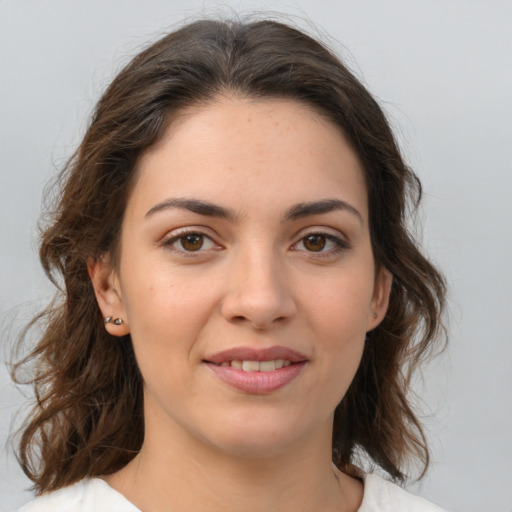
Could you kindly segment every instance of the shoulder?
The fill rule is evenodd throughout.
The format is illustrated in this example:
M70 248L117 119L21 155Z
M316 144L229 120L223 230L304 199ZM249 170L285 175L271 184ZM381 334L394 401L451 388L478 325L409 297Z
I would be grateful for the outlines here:
M71 511L76 512L140 512L138 509L119 493L110 487L107 483L100 479L96 478L82 480L72 485L53 492L46 493L36 498L32 501L21 507L17 512L67 512Z
M412 495L400 487L374 474L368 474L364 476L365 487L363 501L358 512L446 512L443 509L420 497Z

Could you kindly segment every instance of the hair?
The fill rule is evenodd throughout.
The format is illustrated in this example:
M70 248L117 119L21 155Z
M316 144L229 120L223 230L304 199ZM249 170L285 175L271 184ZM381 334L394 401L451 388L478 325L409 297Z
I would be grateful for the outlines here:
M418 206L421 196L421 183L404 162L384 113L362 84L333 53L313 38L290 26L269 19L249 22L204 20L195 22L166 35L133 58L107 88L96 107L83 141L58 177L59 192L48 222L41 235L40 258L45 272L58 289L57 298L28 325L20 341L34 325L42 325L42 334L30 354L13 366L12 377L20 384L19 370L30 362L33 372L30 381L35 390L36 403L20 432L18 459L37 493L58 489L80 479L115 472L127 464L140 450L144 436L142 377L138 369L129 334L121 342L106 332L87 269L87 259L116 253L125 206L134 183L135 163L144 151L157 141L167 127L182 110L226 96L289 99L306 104L341 129L362 163L368 192L371 243L377 268L384 265L393 276L389 308L380 326L368 333L360 367L343 400L335 410L332 450L333 461L340 470L354 475L364 459L384 469L393 480L402 481L411 461L420 461L424 472L430 460L425 435L409 401L411 372L428 356L443 330L442 317L445 294L444 278L422 253L407 226L411 212Z

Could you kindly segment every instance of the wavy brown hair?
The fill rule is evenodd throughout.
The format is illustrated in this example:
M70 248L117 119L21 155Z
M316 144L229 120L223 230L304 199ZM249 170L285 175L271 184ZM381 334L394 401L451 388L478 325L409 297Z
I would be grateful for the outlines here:
M135 163L142 153L159 139L165 128L182 109L209 102L225 94L254 98L286 98L305 103L340 128L363 163L368 193L371 237L376 266L384 265L394 276L388 312L379 327L368 333L361 365L349 390L335 412L333 439L333 462L343 471L353 473L362 453L398 481L404 479L409 461L418 459L427 468L428 450L422 428L410 405L408 394L411 372L430 351L442 327L441 316L446 292L443 277L422 254L407 228L411 204L414 210L422 196L418 177L405 165L385 115L372 96L336 56L314 39L292 27L273 21L196 21L168 34L135 57L117 76L100 99L82 143L57 180L59 191L41 237L40 256L44 270L59 290L56 300L34 319L22 338L33 325L42 325L42 335L32 352L12 368L15 381L20 369L31 364L36 403L20 433L18 460L38 493L57 489L85 477L112 473L126 465L141 448L144 435L142 379L136 363L129 334L122 342L106 333L87 270L87 260L116 252L125 206L133 183Z

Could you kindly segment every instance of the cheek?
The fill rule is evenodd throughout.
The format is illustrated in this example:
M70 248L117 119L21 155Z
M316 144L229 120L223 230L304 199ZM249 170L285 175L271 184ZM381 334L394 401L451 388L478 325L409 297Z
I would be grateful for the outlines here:
M368 316L371 305L373 293L373 278L366 273L359 274L355 272L338 278L333 277L314 293L309 294L303 299L308 302L312 320L315 324L315 329L320 332L325 331L330 333L329 339L338 339L349 340L360 335L365 336Z
M344 396L359 366L365 343L367 321L373 290L373 280L366 277L362 279L354 273L348 278L331 279L328 286L324 286L321 292L309 296L310 310L312 314L308 328L311 336L314 336L314 355L318 363L322 368L325 389L330 389L334 392L330 397L331 406L335 407Z
M191 352L202 328L210 316L216 300L212 295L214 288L198 284L179 276L165 268L155 265L139 279L132 278L124 280L123 298L133 342L140 365L146 360L152 360L159 364L162 359L173 365L177 354L185 352L187 356ZM130 268L128 259L126 268Z
M201 331L208 321L209 309L206 297L199 292L186 286L173 285L165 286L154 284L139 287L128 307L130 329L136 360L145 384L146 399L156 401L162 409L168 410L171 403L177 408L181 402L179 397L198 391L191 370L196 367L200 357L198 340L201 336Z

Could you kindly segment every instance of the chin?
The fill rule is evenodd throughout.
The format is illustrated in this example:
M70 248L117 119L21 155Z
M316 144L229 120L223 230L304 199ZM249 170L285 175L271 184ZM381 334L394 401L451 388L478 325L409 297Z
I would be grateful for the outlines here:
M273 458L285 454L291 450L293 443L290 438L291 437L289 432L285 435L277 435L273 433L266 433L262 436L260 432L256 433L250 433L246 432L243 434L238 434L228 439L223 439L215 440L214 447L220 452L231 457L247 459L260 459Z
M303 423L292 418L246 417L242 416L230 421L225 421L220 424L216 432L210 430L207 437L209 443L218 450L230 456L250 459L254 458L258 459L275 457L291 451L296 444L304 441L308 435L306 431L298 428Z

